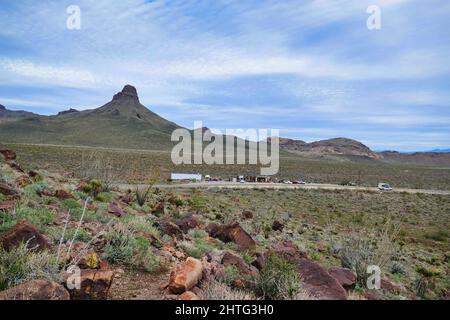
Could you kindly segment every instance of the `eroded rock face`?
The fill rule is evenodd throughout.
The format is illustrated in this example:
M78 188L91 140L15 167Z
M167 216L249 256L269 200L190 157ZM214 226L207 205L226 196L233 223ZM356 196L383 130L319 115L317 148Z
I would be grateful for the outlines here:
M181 294L185 292L190 290L198 284L202 277L203 271L203 266L201 261L197 259L189 257L186 261L178 266L176 270L171 273L168 289L175 294Z
M0 152L3 156L6 161L11 161L16 159L17 157L16 153L14 151L7 149L1 149Z
M0 293L0 300L70 300L70 296L67 290L62 286L56 283L45 280L33 280L35 281L28 282L1 292Z
M27 244L27 247L34 250L40 250L49 249L50 245L46 238L33 226L26 220L22 220L14 227L11 230L0 236L0 245L5 249L3 250L9 251L15 247L19 246L21 242L22 243Z
M333 268L332 268L328 271L332 277L336 279L343 288L347 290L352 290L355 288L356 284L357 277L355 273L351 270L346 268L342 268L337 267Z
M179 219L175 222L178 227L185 233L186 233L190 232L188 231L195 228L199 225L198 217L194 214L191 214Z
M212 223L207 226L206 230L210 235L212 237L217 238L224 242L235 242L240 250L247 250L255 246L257 244L250 235L236 222L235 223L220 225Z

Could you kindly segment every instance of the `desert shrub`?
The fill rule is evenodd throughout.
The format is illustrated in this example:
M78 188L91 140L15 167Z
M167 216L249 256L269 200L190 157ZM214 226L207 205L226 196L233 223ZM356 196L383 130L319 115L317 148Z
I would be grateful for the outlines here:
M160 263L159 258L152 253L150 242L146 238L133 234L134 230L128 229L126 225L117 223L107 232L106 237L107 243L105 250L106 257L109 262L121 264L144 270L148 272L153 272L159 269Z
M137 185L134 190L136 201L138 204L138 205L142 207L147 201L149 197L152 187L152 185L150 185L146 187L141 187Z
M192 229L189 231L189 235L193 237L193 238L202 239L208 237L208 233L205 231L201 229Z
M188 256L200 259L204 257L206 253L213 251L216 248L211 244L206 242L202 239L196 239L192 242L186 241L181 242L181 247L185 252Z
M367 283L367 279L369 275L367 271L368 266L375 265L382 269L388 265L392 260L397 248L394 242L394 240L398 234L399 226L392 226L389 218L384 225L381 231L372 238L363 238L355 234L344 242L341 252L341 263L343 267L354 270L357 276L357 282L361 287L365 287Z
M26 244L22 244L8 252L3 250L3 249L0 245L0 291L10 288L25 282L37 279L52 279L56 258L47 252L40 252L30 251L26 246Z
M435 241L440 242L446 242L450 238L450 234L448 231L448 230L441 229L434 232L428 233L425 236L425 238Z
M235 265L229 265L224 268L224 273L222 281L224 283L227 285L232 285L235 279L241 278L241 274Z
M144 216L140 216L128 215L122 218L122 222L127 225L130 230L134 230L136 232L141 232L148 233L156 237L160 237L160 233L158 229L154 227L151 220Z
M304 296L300 278L296 266L290 263L281 257L275 254L271 254L268 258L264 267L259 274L253 281L254 290L256 294L264 299L273 300L287 300L300 299Z
M0 202L2 202L6 200L6 196L5 196L2 194L0 194Z
M207 300L226 301L233 300L237 301L248 300L254 300L254 297L244 291L238 290L233 289L223 283L219 282L215 280L212 280L207 283L202 290L201 295L202 300Z
M5 211L0 211L0 233L8 230L15 226L17 223L23 219L25 219L37 228L42 231L45 226L52 224L55 220L55 214L51 211L45 208L36 208L36 209L23 206L18 206L13 213Z

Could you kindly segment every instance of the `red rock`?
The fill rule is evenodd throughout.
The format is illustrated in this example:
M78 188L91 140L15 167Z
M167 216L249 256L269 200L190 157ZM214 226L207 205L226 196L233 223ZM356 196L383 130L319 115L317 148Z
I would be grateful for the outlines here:
M0 243L4 250L9 251L13 248L18 246L21 243L28 244L28 248L36 250L42 250L50 248L50 244L39 231L26 220L22 220L14 227L11 230L0 236Z
M152 211L152 214L159 216L163 215L165 211L165 207L164 200L160 200L155 206Z
M81 270L81 282L80 289L68 289L70 295L73 300L107 300L110 288L112 284L114 277L114 272L110 269L108 265L102 265L100 269L98 270L89 269ZM69 275L66 275L66 280ZM65 281L66 286L68 281Z
M343 288L347 290L352 290L355 288L356 284L357 277L355 273L352 270L344 268L334 267L336 268L332 268L328 271L332 277L336 279Z
M178 297L179 300L186 301L192 301L201 300L196 294L190 291L186 291Z
M233 266L242 274L240 275L251 276L249 275L255 276L258 274L258 270L253 266L250 265L246 263L242 257L238 255L228 251L226 251L222 259L222 264L225 266Z
M6 201L8 202L4 202L0 204L0 211L4 211L13 210L15 207L15 203L11 201Z
M67 290L62 286L56 283L51 282L47 280L35 280L17 286L4 291L0 292L0 300L70 300L70 296Z
M73 199L74 198L71 193L65 190L59 189L61 190L56 190L54 196L61 200Z
M15 181L17 185L21 188L23 188L27 186L32 184L33 182L28 176L24 175L17 177Z
M207 226L206 230L210 235L212 237L217 238L224 242L235 242L240 250L247 250L255 246L257 244L248 233L236 222L230 224L220 225L212 223Z
M277 231L282 231L284 228L284 224L283 224L277 220L276 219L273 223L272 228L272 230Z
M262 270L264 268L265 264L265 255L258 252L258 253L254 254L256 255L256 259L253 261L252 265L258 269L258 270Z
M253 212L246 210L245 209L242 213L242 217L245 219L252 219L254 216Z
M302 280L302 283L304 287L312 296L322 300L347 300L347 294L345 290L336 279L331 276L322 266L315 262L301 257L297 262L297 267Z
M384 279L381 279L381 289L395 294L399 294L402 290L402 288Z
M52 197L56 194L55 193L48 189L44 188L45 189L40 189L36 191L36 194L40 197Z
M190 230L196 228L199 224L199 222L197 216L193 214L190 214L186 216L177 220L175 223L184 233L188 233L189 231Z
M16 153L14 151L7 149L1 149L0 152L0 154L2 154L5 160L8 161L15 160L17 157Z
M245 287L245 283L240 279L237 279L233 280L232 286L237 289L244 289Z
M115 215L117 217L121 217L126 214L125 213L118 203L114 202L113 202L109 204L108 209L108 213Z
M197 259L189 257L185 262L178 266L176 270L171 273L168 287L171 292L176 294L180 294L190 290L198 284L202 277L203 270L203 266L201 261Z
M276 254L291 262L295 263L299 258L306 258L306 253L302 252L296 247L292 241L286 241L275 244L270 251L271 252Z
M1 194L15 198L19 198L21 194L20 191L9 185L4 183L0 183L0 192Z
M24 169L17 163L15 162L10 162L9 165L11 168L21 173L25 173Z
M379 293L375 291L369 291L364 294L364 297L368 300L385 300L385 298Z
M124 203L128 205L132 203L133 201L133 196L131 192L132 191L128 191L125 195L120 196L119 200Z
M167 219L161 219L154 224L162 233L167 235L176 237L178 239L182 239L183 237L183 231L180 229L181 228Z

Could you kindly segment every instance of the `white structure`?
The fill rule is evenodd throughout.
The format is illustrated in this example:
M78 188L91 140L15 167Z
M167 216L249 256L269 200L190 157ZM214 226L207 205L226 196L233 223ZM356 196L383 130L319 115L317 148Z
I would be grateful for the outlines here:
M171 176L171 180L174 181L193 181L191 180L198 181L202 181L202 175L200 174L186 174L176 173L172 173Z
M385 183L379 183L378 185L378 189L381 191L391 191L393 190L391 186L389 184Z

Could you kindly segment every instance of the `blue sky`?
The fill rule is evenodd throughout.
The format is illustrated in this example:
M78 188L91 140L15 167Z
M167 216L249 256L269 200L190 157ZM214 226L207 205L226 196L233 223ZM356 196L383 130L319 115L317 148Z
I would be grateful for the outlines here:
M229 0L130 0L124 1L100 0L42 1L26 0L14 1L0 0L0 103L11 109L22 109L44 114L53 114L69 108L88 109L101 106L126 84L137 86L143 104L163 116L183 126L192 127L195 120L202 120L209 128L279 128L282 136L310 141L335 137L347 137L359 140L376 150L418 151L450 147L450 2L446 0ZM81 8L82 30L67 30L66 25L66 8L73 3ZM380 6L382 14L382 29L376 31L366 29L367 7L374 4Z

